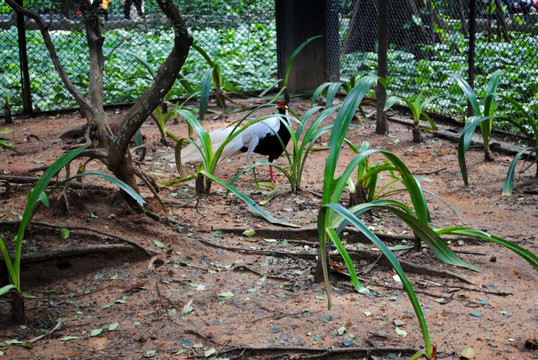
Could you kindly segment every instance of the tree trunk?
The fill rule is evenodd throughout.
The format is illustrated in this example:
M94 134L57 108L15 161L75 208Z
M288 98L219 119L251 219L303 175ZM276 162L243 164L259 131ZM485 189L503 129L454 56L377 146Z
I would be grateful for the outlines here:
M353 193L350 192L349 196L348 207L349 208L356 205L366 203L367 201L367 194L365 188L361 185L357 185L355 189L355 192Z
M23 300L22 294L17 291L10 291L11 316L11 320L14 324L21 325L25 325L27 320L26 319L24 303L24 298Z
M13 121L10 103L9 104L9 99L10 98L6 97L4 107L4 113L5 123L7 124L11 124L15 123Z
M416 143L422 143L423 141L422 136L420 130L419 124L416 122L414 122L412 132L413 138L413 142Z
M64 86L71 94L79 106L81 113L87 120L87 129L91 140L101 147L108 147L108 168L119 178L138 191L138 187L135 180L135 173L141 173L135 169L128 151L128 145L134 134L171 89L186 58L193 40L178 9L171 0L157 0L158 5L172 24L175 31L174 47L166 60L159 69L154 83L140 98L127 114L114 138L107 121L107 117L103 107L103 74L104 66L103 45L104 41L98 16L99 1L81 0L80 7L83 13L90 58L89 63L90 73L88 97L84 96L80 90L72 83L62 67L45 22L38 13L28 10L21 6L14 0L6 0L7 4L11 6L14 10L34 20L38 25L52 61L59 76Z
M90 54L90 87L89 91L90 97L86 98L83 94L70 80L62 66L54 45L51 39L47 24L38 13L28 10L21 6L14 0L6 0L6 3L13 8L16 12L34 20L39 28L53 64L64 86L73 97L80 108L82 116L87 119L87 124L92 130L96 137L96 142L101 146L107 146L110 142L112 134L106 122L106 115L103 109L102 98L103 71L104 61L102 50L102 46L104 39L101 34L101 27L98 17L91 14L96 14L99 7L99 2L90 2L90 0L85 0L81 5L81 9L85 15L85 23ZM98 100L96 104L91 103L94 100Z
M88 98L91 105L91 111L87 115L88 125L94 129L95 139L99 142L99 146L104 147L108 147L111 141L113 134L108 124L106 112L104 111L103 96L104 81L103 77L104 67L104 61L103 48L104 38L101 31L101 24L97 15L86 18L85 25L86 33L86 37L89 49L89 63L90 67L89 72L90 76L89 81ZM97 4L100 2L93 2Z
M172 24L175 31L174 45L172 50L168 57L158 69L156 77L152 86L142 94L138 101L134 104L126 115L111 143L108 153L108 167L118 179L122 180L138 192L138 187L135 180L134 173L134 167L128 149L129 142L136 132L159 104L172 87L186 59L193 40L179 11L172 0L156 0L159 6Z

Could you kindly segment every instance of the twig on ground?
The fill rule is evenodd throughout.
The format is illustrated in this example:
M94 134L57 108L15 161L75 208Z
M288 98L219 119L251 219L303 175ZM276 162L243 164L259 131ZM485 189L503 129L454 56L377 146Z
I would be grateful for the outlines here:
M298 315L304 314L304 312L300 311L292 313L288 313L280 312L275 313L271 310L267 309L268 312L271 312L271 315L266 316L250 321L253 323L266 319L272 318L273 320L277 320L281 319L285 317L294 317ZM311 312L314 313L319 313L317 312Z
M56 330L59 329L62 323L61 319L50 331L45 334L38 336L28 341L31 343L34 343L51 334Z
M311 243L318 243L318 231L316 227L303 227L305 228L294 229L274 228L256 229L256 234L263 237L269 238L293 240L300 240ZM357 229L346 228L341 237L350 243L363 242L367 242L365 235ZM381 240L389 242L399 242L403 240L411 242L415 241L415 235L391 234L376 232L375 235L379 237ZM442 240L449 241L456 241L461 239L483 241L481 239L472 237L452 236L445 236ZM220 228L222 232L240 235L248 228Z
M415 171L414 170L413 175L423 175L438 174L443 171L447 169L446 167L431 171L425 171L421 172L419 171Z
M236 266L235 266L230 270L235 271L248 271L260 277L267 276L267 278L270 278L278 280L286 281L290 281L290 279L284 277L268 275L265 275L259 272L258 272L251 268L247 266L243 265L238 265Z

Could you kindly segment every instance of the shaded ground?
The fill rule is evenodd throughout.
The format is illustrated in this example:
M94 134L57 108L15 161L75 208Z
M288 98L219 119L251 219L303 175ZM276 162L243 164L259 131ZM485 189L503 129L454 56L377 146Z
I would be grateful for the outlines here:
M52 200L51 209L41 208L27 234L23 251L34 259L24 268L23 287L26 293L27 327L9 324L9 303L0 301L0 342L11 340L27 341L55 329L29 347L14 345L0 347L6 358L136 359L141 358L177 359L202 357L251 359L324 358L368 359L408 358L413 350L422 348L421 334L409 301L391 270L374 256L356 261L362 279L375 295L357 295L345 278L333 278L332 286L333 307L328 311L324 286L313 282L316 239L313 229L319 205L325 152L310 155L301 192L292 195L286 186L263 208L274 216L301 226L299 230L278 228L264 221L233 196L224 197L224 190L215 185L210 196L196 198L193 181L164 188L159 195L169 206L164 211L147 191L148 208L162 216L163 223L132 211L111 186L92 178L68 190L68 211L63 200ZM498 245L466 239L449 244L465 260L481 269L480 273L447 266L437 261L429 251L398 253L400 259L418 265L406 271L418 294L440 359L454 359L467 346L473 347L477 359L538 359L538 353L525 348L526 340L538 337L538 276L528 263ZM356 145L367 140L374 146L398 154L411 170L435 181L422 185L444 199L459 213L459 217L439 201L431 197L432 220L435 226L466 225L509 239L537 253L537 196L522 191L536 185L531 182L534 169L517 176L514 196L501 197L502 185L511 157L497 154L495 163L485 163L479 149L467 153L471 186L465 189L458 171L455 144L425 133L425 144L411 144L411 132L404 126L391 122L391 136L375 135L373 119L365 119L365 126L352 128L348 136ZM16 121L9 136L22 155L0 152L1 178L10 176L11 188L0 209L0 230L4 235L17 230L7 222L19 220L30 185L22 182L28 177L41 174L32 170L49 164L74 143L57 139L64 131L85 122L76 114ZM162 181L177 177L173 162L173 148L162 146L156 125L149 122L141 129L149 149L142 168L153 172ZM378 211L365 218L373 231L392 239L391 244L410 243L410 232L391 216ZM246 163L243 155L221 164L216 175L228 180ZM265 198L255 187L251 172L241 176L237 186L259 202ZM350 231L348 244L355 250L376 250ZM207 128L218 127L241 116L235 115L208 121ZM300 115L308 109L308 102L297 100L290 105ZM185 123L167 125L171 132L185 137ZM94 160L86 166L86 171L104 171L100 164ZM341 169L353 154L346 149L342 150ZM109 111L110 120L121 119L123 110ZM253 238L240 235L246 228L257 231ZM70 237L63 239L59 228L69 228ZM257 173L263 181L268 178L268 168ZM442 276L446 270L466 280Z

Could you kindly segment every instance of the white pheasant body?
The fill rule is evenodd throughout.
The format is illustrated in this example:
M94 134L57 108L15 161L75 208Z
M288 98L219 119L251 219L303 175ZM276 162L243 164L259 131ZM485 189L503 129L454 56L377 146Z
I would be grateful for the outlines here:
M269 161L271 162L279 157L284 150L281 143L275 133L277 133L285 147L290 139L290 133L286 126L282 124L282 121L289 121L287 110L287 105L283 102L278 102L277 105L282 116L274 116L263 120L248 127L234 138L225 146L219 159L221 161L241 152L247 152L247 160L249 160L253 152L269 156ZM212 143L213 154L224 143L234 130L239 131L240 127L231 126L224 128L218 129L208 132ZM192 163L202 161L201 155L193 144L189 144L181 153L182 163ZM200 140L195 143L200 146Z

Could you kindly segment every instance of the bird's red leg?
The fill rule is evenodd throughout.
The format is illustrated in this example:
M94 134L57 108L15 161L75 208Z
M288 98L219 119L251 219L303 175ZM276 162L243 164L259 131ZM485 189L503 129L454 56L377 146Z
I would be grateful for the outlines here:
M276 182L273 176L273 170L271 165L269 166L270 170L270 179L272 183L276 183Z

